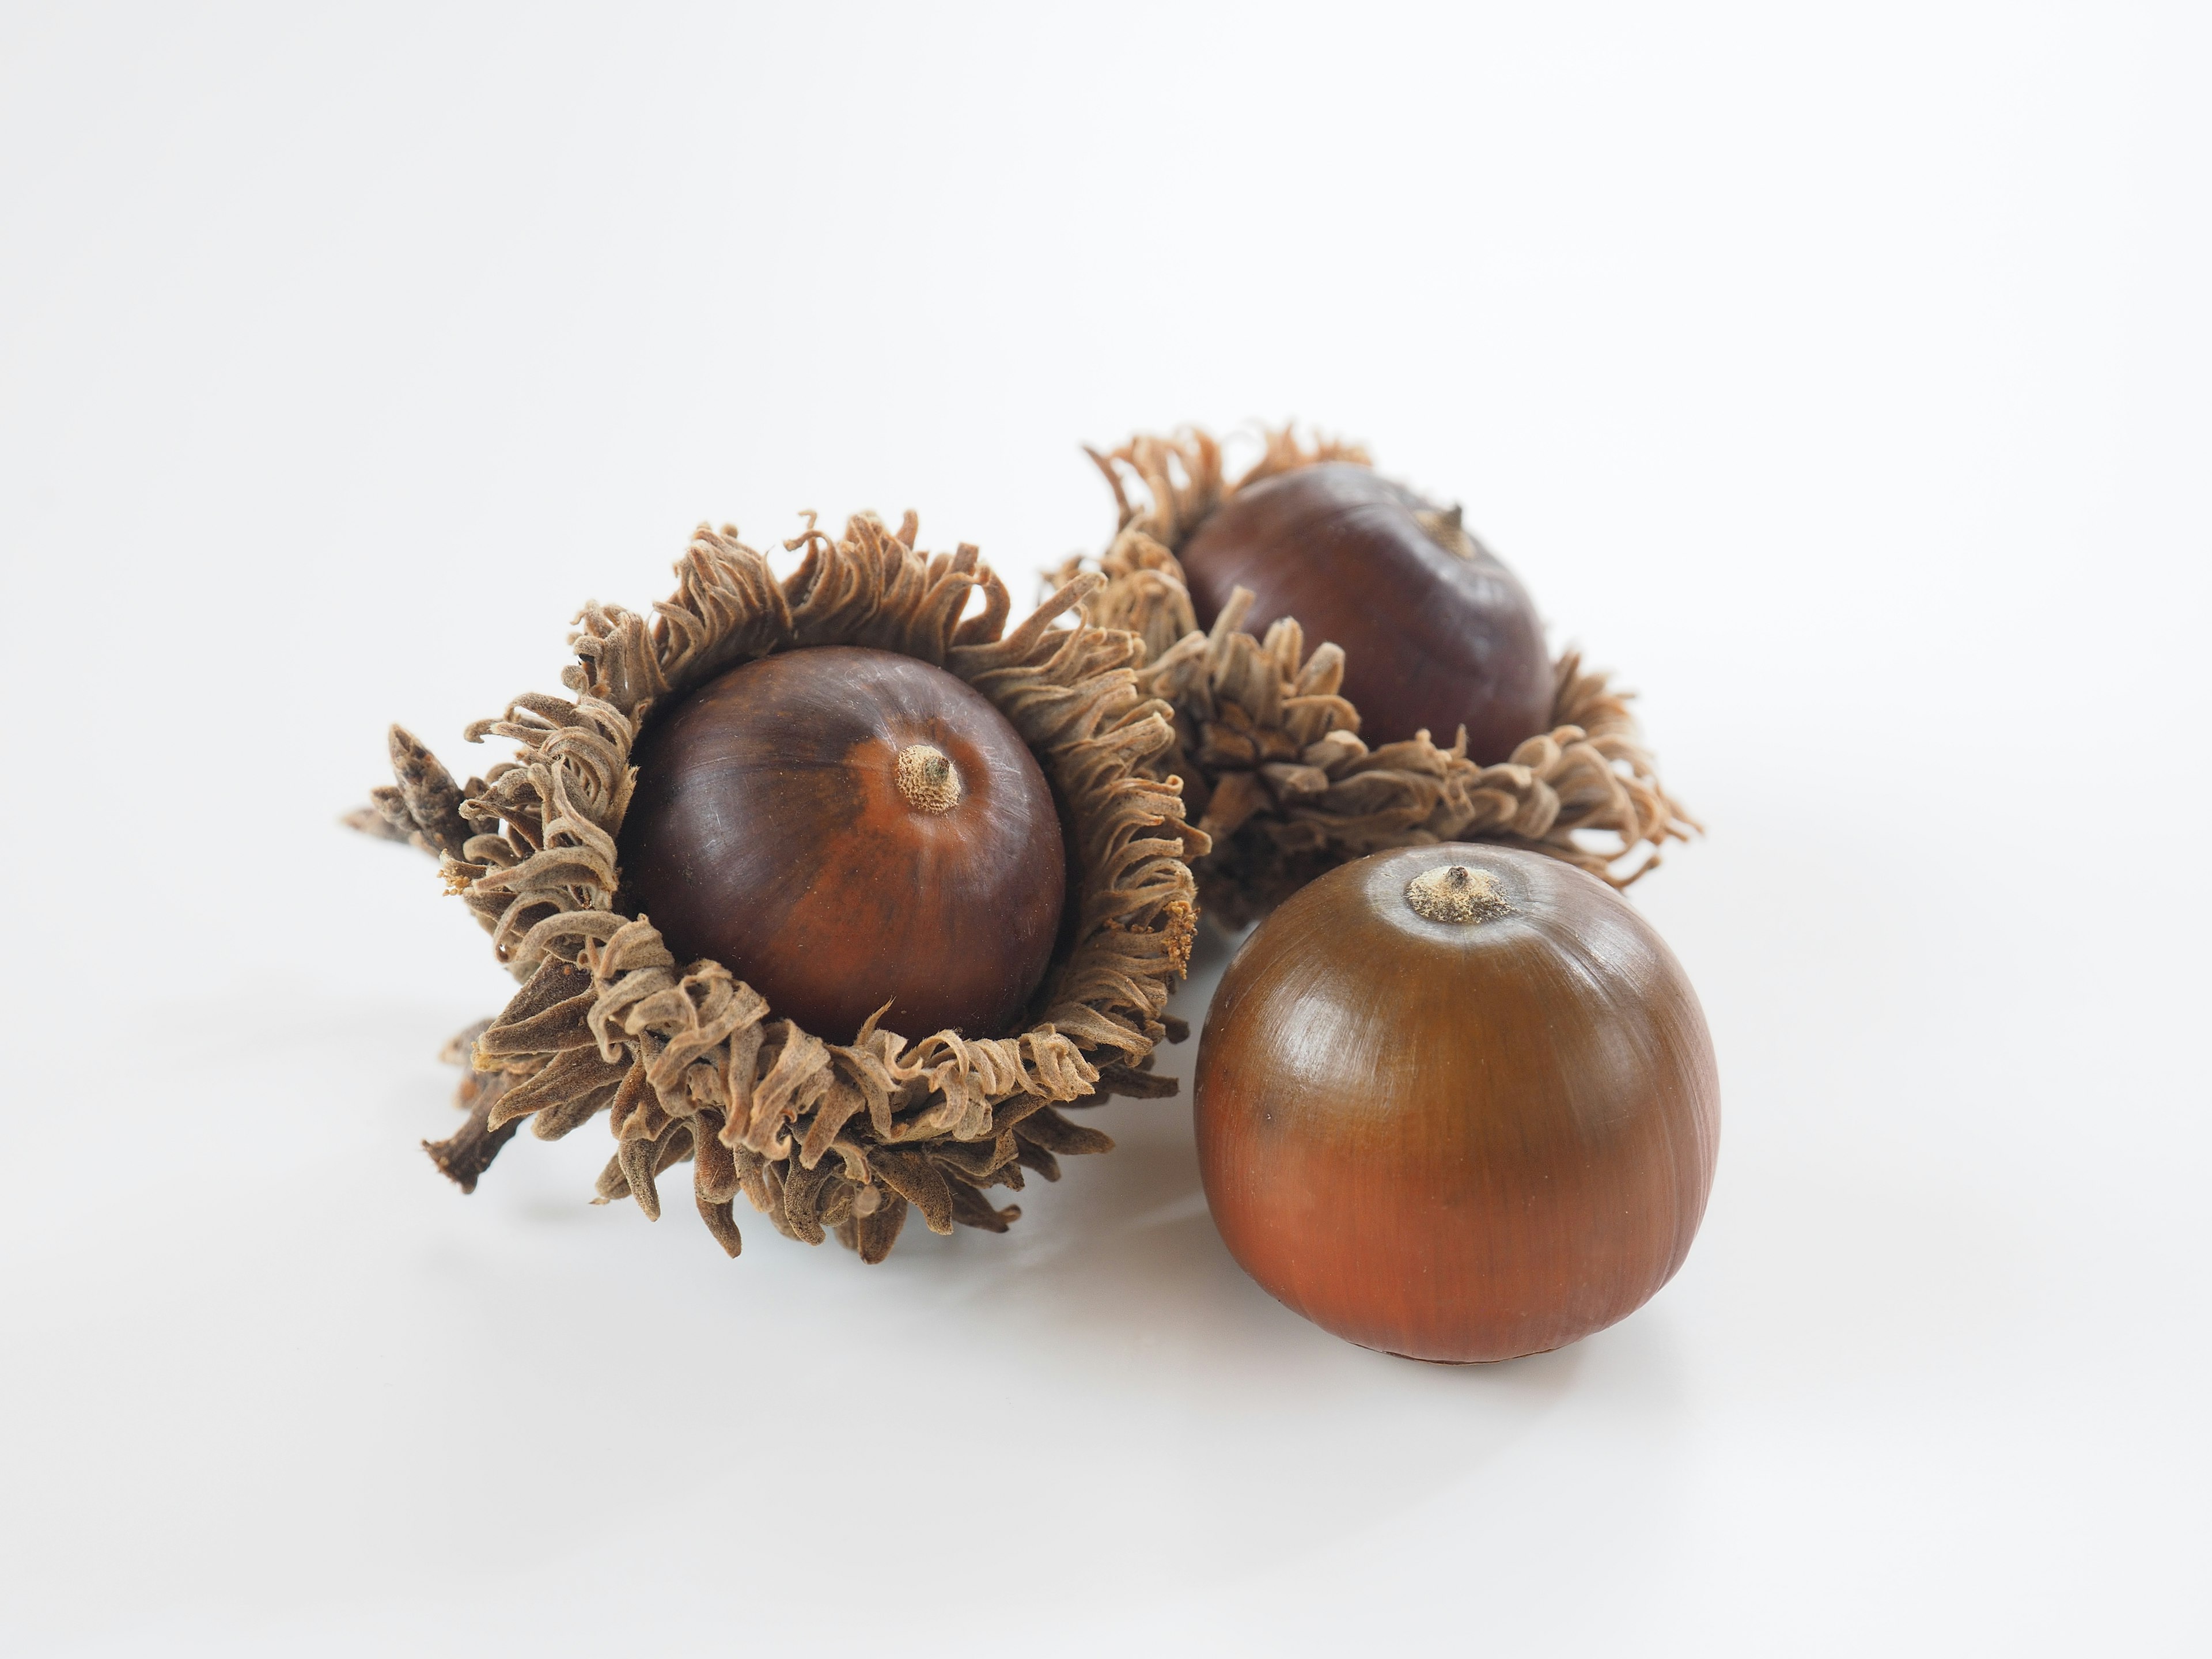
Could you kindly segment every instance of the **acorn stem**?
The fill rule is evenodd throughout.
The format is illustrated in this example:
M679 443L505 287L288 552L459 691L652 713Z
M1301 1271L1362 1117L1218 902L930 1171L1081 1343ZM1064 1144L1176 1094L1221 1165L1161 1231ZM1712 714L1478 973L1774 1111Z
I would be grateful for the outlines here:
M1477 547L1474 538L1463 526L1463 507L1456 503L1447 509L1428 508L1415 510L1413 516L1425 535L1437 546L1462 559L1473 559Z
M960 802L963 793L960 778L949 758L932 745L919 743L900 750L896 758L896 781L902 794L909 805L919 811L937 816L950 811Z
M1494 876L1488 871L1455 864L1426 871L1409 882L1405 895L1409 908L1425 920L1445 923L1481 923L1516 912L1498 890Z

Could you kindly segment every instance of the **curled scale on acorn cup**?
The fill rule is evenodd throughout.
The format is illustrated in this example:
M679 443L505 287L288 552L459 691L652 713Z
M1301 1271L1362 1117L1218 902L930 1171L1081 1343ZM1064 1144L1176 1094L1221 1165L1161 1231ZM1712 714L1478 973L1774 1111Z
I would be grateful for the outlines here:
M1330 872L1289 898L1245 942L1217 989L1200 1041L1194 1116L1201 1170L1211 1212L1232 1255L1273 1296L1327 1329L1358 1344L1421 1359L1463 1363L1508 1358L1562 1346L1628 1316L1682 1266L1705 1211L1717 1160L1720 1109L1714 1054L1698 1002L1679 964L1649 925L1612 889L1560 861L1488 844L1448 844L1382 853Z
M1536 615L1517 579L1466 530L1460 514L1375 473L1358 447L1269 433L1259 460L1231 479L1214 439L1194 428L1170 438L1139 437L1096 459L1115 490L1120 525L1101 558L1068 562L1062 580L1091 562L1110 580L1091 614L1145 641L1140 684L1175 708L1178 744L1170 762L1212 847L1196 866L1205 908L1231 926L1254 921L1321 872L1377 850L1451 840L1492 841L1559 858L1620 887L1656 866L1660 845L1697 827L1662 789L1620 692L1571 652L1547 663Z
M540 1138L559 1138L605 1111L617 1149L597 1183L600 1202L626 1194L657 1218L659 1175L690 1160L699 1212L729 1255L740 1249L732 1202L741 1194L787 1237L817 1243L830 1231L871 1263L888 1254L911 1206L933 1231L1004 1230L1020 1212L984 1194L1058 1173L1057 1155L1109 1151L1112 1142L1060 1109L1176 1091L1151 1071L1156 1044L1188 1034L1164 1009L1196 926L1189 857L1206 850L1162 762L1175 743L1170 708L1136 685L1137 641L1076 611L1103 583L1079 575L1009 632L1007 591L972 549L919 553L912 514L896 533L863 516L835 539L812 527L784 545L805 556L786 580L734 532L700 528L654 620L594 603L579 615L566 697L529 694L467 733L513 739L518 757L461 784L399 727L391 734L395 779L353 823L431 852L522 987L501 1014L455 1039L467 1126L429 1152L466 1191L526 1118Z

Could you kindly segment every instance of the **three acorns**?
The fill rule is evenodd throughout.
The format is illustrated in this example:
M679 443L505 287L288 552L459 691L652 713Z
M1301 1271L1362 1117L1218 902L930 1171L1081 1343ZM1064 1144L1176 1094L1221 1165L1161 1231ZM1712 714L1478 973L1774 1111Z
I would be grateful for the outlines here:
M1704 1210L1717 1148L1718 1095L1710 1036L1680 964L1618 892L1696 827L1663 793L1620 693L1570 654L1553 661L1527 590L1446 506L1376 472L1358 449L1278 434L1233 477L1212 438L1194 429L1096 453L1120 513L1103 553L1065 565L1048 600L1016 625L1007 590L971 546L925 552L912 514L895 531L864 514L833 537L807 520L782 573L730 529L697 532L653 618L594 603L578 616L563 695L526 694L467 735L511 739L515 755L461 782L396 726L393 781L352 823L430 851L520 985L505 1010L455 1039L466 1125L428 1152L466 1191L522 1124L551 1139L605 1114L616 1145L597 1191L659 1214L662 1176L689 1163L693 1200L709 1232L734 1256L738 1198L786 1236L883 1260L908 1220L1003 1232L1021 1212L997 1197L1112 1141L1069 1115L1111 1097L1173 1095L1154 1058L1188 1029L1167 1009L1203 913L1246 937L1211 1005L1199 1051L1194 1121L1205 1192L1231 1254L1278 1299L1352 1342L1431 1361L1496 1360L1559 1346L1626 1316L1680 1267Z

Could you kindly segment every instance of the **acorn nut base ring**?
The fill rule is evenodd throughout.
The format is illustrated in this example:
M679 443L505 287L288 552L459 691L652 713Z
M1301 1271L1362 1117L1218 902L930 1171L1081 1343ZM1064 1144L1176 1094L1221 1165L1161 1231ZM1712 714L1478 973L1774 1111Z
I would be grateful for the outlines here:
M1073 628L1051 626L1104 586L1097 574L1075 576L1010 633L1008 592L969 545L934 556L916 552L912 514L896 533L862 516L836 540L812 526L784 545L805 557L785 580L731 529L701 528L678 567L678 589L653 621L595 603L579 614L566 697L527 694L466 733L514 739L519 757L460 786L416 738L395 726L390 742L396 780L349 822L431 852L522 987L501 1014L448 1045L468 1070L456 1102L471 1113L462 1132L428 1150L465 1191L526 1117L541 1139L558 1139L605 1110L618 1148L598 1181L599 1202L627 1194L657 1218L659 1175L690 1159L699 1213L730 1255L741 1248L732 1201L741 1193L786 1236L816 1243L831 1231L868 1262L884 1258L912 1205L939 1233L960 1224L1000 1232L1020 1212L983 1196L991 1187L1022 1188L1024 1169L1056 1179L1056 1155L1109 1151L1109 1137L1063 1118L1057 1107L1176 1091L1150 1071L1155 1045L1188 1034L1164 1010L1172 981L1185 971L1196 922L1190 859L1206 850L1206 836L1185 823L1180 781L1159 765L1176 744L1171 709L1138 684L1136 640L1078 617ZM787 649L849 644L903 653L947 670L989 699L1038 757L1071 823L1070 922L1026 1029L1014 1036L964 1036L948 1030L913 1041L868 1022L851 1044L830 1044L776 1014L760 994L711 959L678 964L648 919L617 909L616 840L635 778L629 751L653 712L740 663ZM918 753L900 776L925 796L945 782ZM962 620L976 589L983 607Z

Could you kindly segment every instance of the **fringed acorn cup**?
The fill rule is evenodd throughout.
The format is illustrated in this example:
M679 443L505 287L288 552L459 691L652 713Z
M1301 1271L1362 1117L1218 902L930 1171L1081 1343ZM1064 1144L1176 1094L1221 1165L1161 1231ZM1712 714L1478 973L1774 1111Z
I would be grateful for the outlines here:
M1623 888L1658 865L1660 846L1698 827L1663 791L1620 691L1571 652L1549 661L1534 610L1517 581L1462 526L1458 507L1441 508L1374 472L1362 450L1329 442L1303 445L1286 429L1267 434L1261 459L1233 481L1225 476L1219 444L1201 430L1134 439L1107 455L1091 452L1115 493L1120 524L1103 557L1072 560L1057 574L1063 583L1090 565L1109 579L1090 615L1144 641L1138 685L1174 708L1177 742L1168 763L1212 848L1195 865L1205 912L1231 927L1252 922L1327 869L1387 848L1481 840L1547 854ZM1328 639L1307 655L1308 630ZM1431 733L1455 732L1447 749Z
M1138 685L1139 641L1077 611L1105 582L1078 574L1009 633L1007 590L967 544L952 555L918 553L911 514L896 533L863 516L836 540L807 525L799 568L784 580L730 528L697 532L655 621L594 603L579 615L566 697L527 694L466 735L513 739L519 756L461 785L408 732L392 731L395 783L351 822L430 852L522 987L500 1016L455 1039L467 1126L428 1152L465 1192L526 1117L540 1139L558 1139L606 1110L617 1150L598 1181L599 1202L627 1194L657 1218L659 1175L690 1159L698 1211L729 1255L741 1248L732 1200L741 1193L787 1237L817 1244L830 1231L870 1263L887 1255L912 1205L939 1234L958 1224L1001 1233L1020 1212L984 1196L1113 1143L1058 1109L1176 1092L1151 1070L1156 1044L1188 1033L1164 1009L1195 933L1193 858L1207 841L1184 820L1170 708Z

